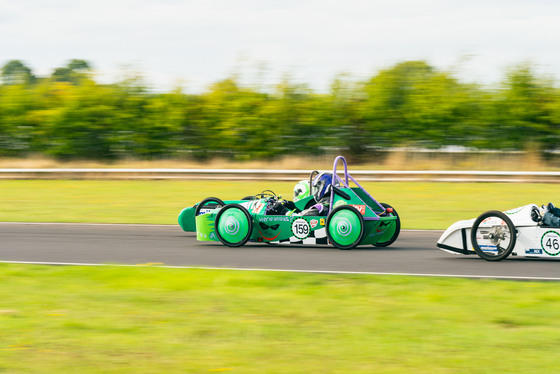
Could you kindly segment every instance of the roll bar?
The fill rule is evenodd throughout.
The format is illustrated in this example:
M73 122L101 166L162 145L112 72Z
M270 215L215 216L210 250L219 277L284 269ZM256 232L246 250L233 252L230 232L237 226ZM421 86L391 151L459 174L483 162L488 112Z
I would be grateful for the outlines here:
M385 208L374 198L348 173L347 166L347 162L345 158L340 155L335 158L333 166L333 184L331 192L329 208L329 214L332 210L333 202L337 187L335 186L336 182L340 182L344 187L349 188L349 179L364 192L368 196L375 202L382 211L385 211ZM343 163L344 169L344 179L340 178L337 174L337 165L340 159Z
M338 161L341 160L342 160L344 168L345 182L346 187L348 187L348 179L349 175L347 169L347 163L344 157L342 156L337 156L334 161L333 170L333 177L337 176L336 177L338 180L338 177L336 173Z

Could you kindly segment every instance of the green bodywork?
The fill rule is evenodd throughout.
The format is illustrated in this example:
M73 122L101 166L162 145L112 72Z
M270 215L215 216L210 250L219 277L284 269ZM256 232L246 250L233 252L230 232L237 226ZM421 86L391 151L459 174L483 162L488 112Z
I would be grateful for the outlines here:
M303 244L327 244L326 231L327 216L266 215L267 198L248 201L241 200L231 201L224 201L225 204L239 204L245 207L250 214L253 224L250 241L259 242L299 242ZM389 241L395 233L398 217L392 213L384 214L384 210L366 193L358 187L351 188L338 188L351 199L346 199L338 193L334 194L332 211L342 205L351 205L359 211L364 219L364 233L359 245L382 243ZM184 231L196 231L198 241L219 241L216 231L216 217L221 208L203 209L199 215L195 217L196 206L184 208L179 215L179 224ZM333 231L340 230L343 236L346 232L350 233L349 239L356 236L352 233L359 219L344 219L344 215L353 216L344 213L350 210L343 210L339 218L350 225L340 225L335 228L331 227L331 235L338 235ZM311 196L295 202L296 208L303 210L314 197ZM335 216L331 219L335 222Z
M190 232L196 231L195 217L196 203L194 206L183 209L180 213L178 218L178 222L183 231ZM312 195L305 198L295 202L294 203L297 208L303 211L308 202L313 199ZM228 204L234 203L241 204L248 202L245 200L228 200L223 203ZM263 213L264 215L264 208Z
M195 212L197 204L193 206L184 208L180 213L178 217L178 222L183 231L188 232L195 232L196 230L195 216ZM224 201L225 204L236 203L240 204L246 202L242 200L233 200L231 201Z

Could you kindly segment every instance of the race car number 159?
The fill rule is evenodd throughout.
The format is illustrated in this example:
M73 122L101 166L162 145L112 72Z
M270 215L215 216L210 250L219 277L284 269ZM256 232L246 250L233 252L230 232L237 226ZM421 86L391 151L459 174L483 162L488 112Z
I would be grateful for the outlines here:
M299 239L306 239L310 232L310 227L308 223L305 219L299 218L292 222L292 231L295 237Z

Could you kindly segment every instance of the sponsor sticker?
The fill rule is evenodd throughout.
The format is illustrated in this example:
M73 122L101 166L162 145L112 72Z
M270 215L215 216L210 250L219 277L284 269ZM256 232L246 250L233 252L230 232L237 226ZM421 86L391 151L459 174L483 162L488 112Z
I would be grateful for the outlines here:
M325 226L325 219L323 218L320 219L320 224L321 226Z
M312 219L310 222L310 224L311 228L315 228L318 224L320 222L316 219Z
M289 216L262 216L264 217L259 217L259 221L262 222L286 222L291 220L291 217Z
M532 255L539 255L543 254L543 250L540 248L529 248L531 249L526 249L525 254Z
M359 205L351 204L351 206L357 209L360 213L360 214L365 215L366 210L366 206L364 205Z
M259 213L261 211L265 204L262 202L258 202L253 206L252 213L258 214L256 213Z

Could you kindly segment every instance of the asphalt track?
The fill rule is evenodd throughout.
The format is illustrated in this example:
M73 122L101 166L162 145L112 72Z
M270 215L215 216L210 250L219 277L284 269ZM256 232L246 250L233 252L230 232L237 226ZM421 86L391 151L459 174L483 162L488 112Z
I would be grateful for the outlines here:
M486 278L560 280L560 263L553 260L536 260L510 259L500 262L487 262L475 256L454 255L437 249L436 242L443 231L403 230L399 238L391 247L381 248L366 246L350 250L341 250L328 246L274 245L251 243L239 248L227 247L218 242L197 242L194 233L185 233L178 226L150 225L0 223L0 262L20 262L29 263L97 265L101 264L250 269L345 273L397 274Z

